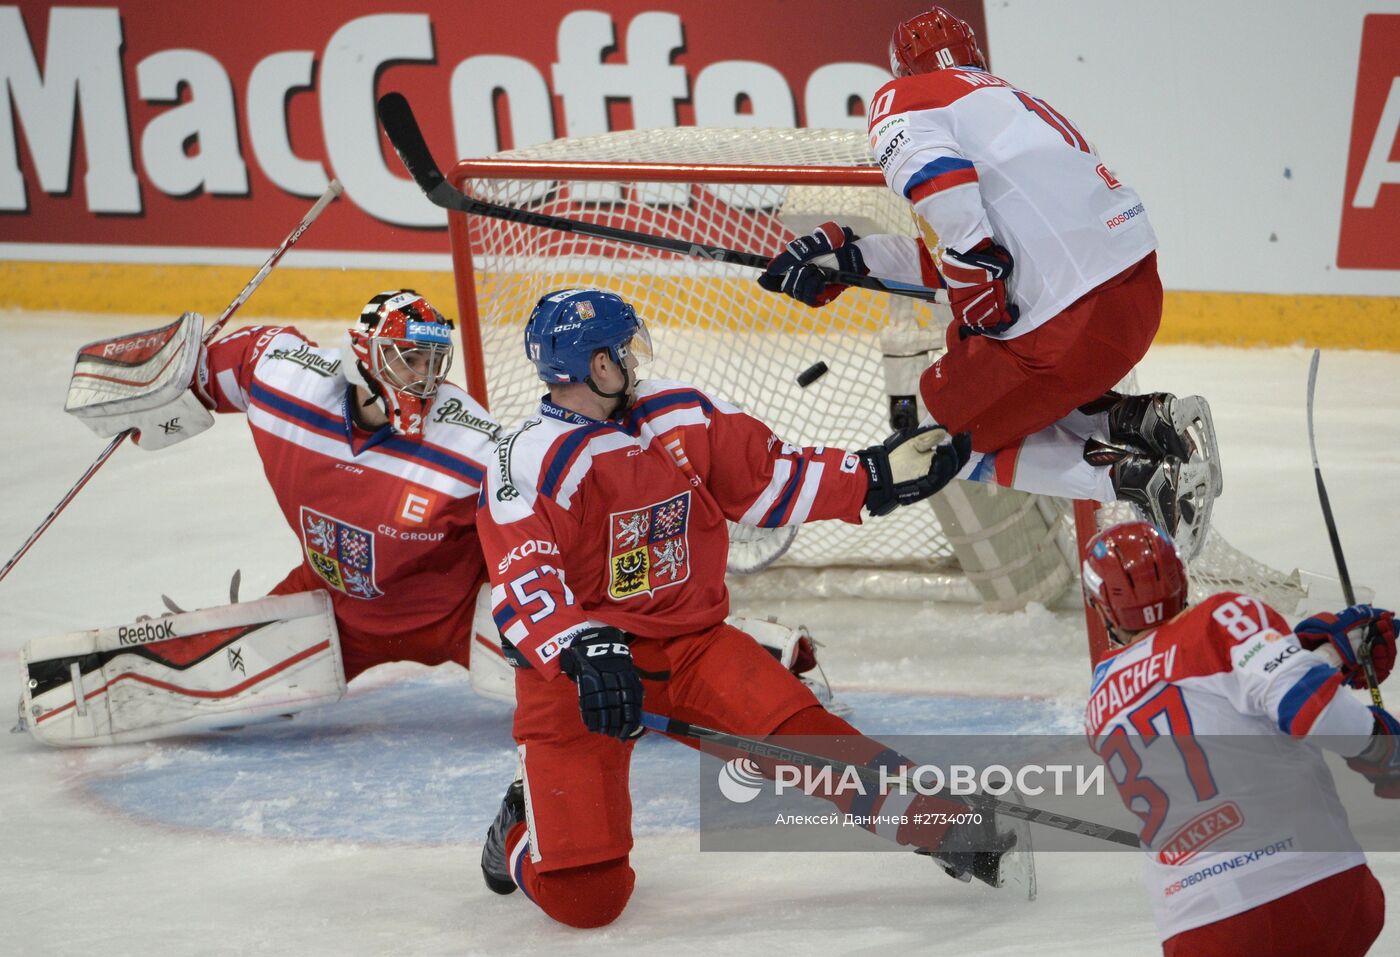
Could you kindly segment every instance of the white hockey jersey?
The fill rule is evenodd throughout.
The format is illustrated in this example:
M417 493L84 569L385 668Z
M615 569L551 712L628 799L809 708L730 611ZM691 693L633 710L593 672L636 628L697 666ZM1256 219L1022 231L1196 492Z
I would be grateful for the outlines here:
M1021 311L1018 323L997 338L1014 338L1033 330L1101 284L1143 259L1156 248L1156 238L1137 193L1114 177L1076 127L1043 101L982 70L962 67L895 79L881 88L871 102L869 125L871 149L891 188L908 199L920 218L926 244L938 259L944 247L964 252L989 237L1010 251L1015 261L1008 294ZM876 242L870 250L878 261L884 252ZM867 254L871 271L881 272Z
M1105 762L1126 805L1143 821L1141 836L1147 855L1145 879L1162 939L1227 918L1365 862L1316 741L1325 734L1328 746L1350 756L1364 749L1374 727L1371 711L1344 690L1340 671L1301 646L1280 614L1256 598L1222 592L1187 610L1096 667L1086 714L1089 743Z

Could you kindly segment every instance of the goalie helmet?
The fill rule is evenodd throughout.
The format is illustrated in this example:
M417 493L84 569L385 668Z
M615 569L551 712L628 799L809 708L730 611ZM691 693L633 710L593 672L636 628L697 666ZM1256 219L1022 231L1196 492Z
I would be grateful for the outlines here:
M591 362L595 352L605 350L613 361L626 370L625 360L630 354L640 362L651 359L651 341L645 325L632 306L616 294L595 289L572 288L553 292L541 298L527 321L524 338L526 353L535 366L541 380L548 383L569 383L590 382Z
M357 323L348 330L344 347L344 367L348 381L369 391L380 404L395 432L407 436L422 436L424 416L450 368L453 355L452 323L412 289L381 292L367 302Z
M985 70L986 62L974 32L968 23L941 7L933 7L928 11L904 21L896 26L890 42L890 69L894 76L901 77L926 73L945 68L970 65Z
M1116 644L1124 644L1120 634L1156 627L1179 613L1185 606L1187 598L1187 573L1173 542L1158 526L1135 520L1115 525L1097 534L1089 541L1082 567L1083 590L1089 605L1101 614L1109 626Z

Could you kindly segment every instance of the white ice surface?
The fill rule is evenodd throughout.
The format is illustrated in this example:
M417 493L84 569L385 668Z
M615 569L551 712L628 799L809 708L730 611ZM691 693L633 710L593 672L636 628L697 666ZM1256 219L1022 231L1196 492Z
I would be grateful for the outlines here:
M745 952L1137 955L1159 953L1135 854L1040 854L1040 899L1032 905L951 881L913 854L699 854L694 828L695 758L669 741L646 741L635 764L638 887L623 918L601 931L577 932L552 924L520 896L493 896L479 879L480 836L497 807L513 763L505 710L472 697L461 671L400 665L379 669L356 682L346 703L283 724L205 739L76 752L45 751L26 735L0 735L0 954L455 954L663 952L677 955ZM244 595L261 594L298 559L297 545L266 488L243 421L229 417L195 440L155 454L123 447L0 586L0 707L17 692L16 650L32 637L118 622L158 610L161 591L194 608L222 603L232 569L242 568ZM807 622L822 641L828 675L858 705L854 721L874 731L986 730L1036 714L1049 726L1072 729L1088 676L1081 620L1072 613L985 614L954 606L792 601L747 611ZM1226 489L1216 522L1235 546L1275 566L1331 572L1332 563L1315 496L1303 416L1308 351L1158 347L1142 367L1141 385L1210 397L1225 459ZM9 557L103 445L61 409L74 351L85 342L159 321L1 313L0 392L14 442L0 461L0 559ZM1400 395L1400 355L1325 354L1319 389L1319 451L1352 573L1388 605L1400 594ZM1389 888L1400 880L1400 857L1372 854L1372 866ZM1373 953L1400 953L1400 929L1393 921ZM307 328L327 341L334 330Z

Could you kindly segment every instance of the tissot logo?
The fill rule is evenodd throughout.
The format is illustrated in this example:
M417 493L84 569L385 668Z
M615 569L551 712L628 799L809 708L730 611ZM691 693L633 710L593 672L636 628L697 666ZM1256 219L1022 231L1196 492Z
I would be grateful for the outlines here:
M1364 18L1354 102L1337 259L1339 267L1363 269L1400 269L1400 163L1391 159L1400 129L1400 14L1371 14Z

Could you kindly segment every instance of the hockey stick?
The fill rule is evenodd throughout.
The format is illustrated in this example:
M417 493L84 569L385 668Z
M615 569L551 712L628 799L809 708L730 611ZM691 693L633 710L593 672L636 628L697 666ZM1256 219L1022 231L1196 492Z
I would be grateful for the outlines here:
M643 726L652 731L723 745L755 756L790 764L816 768L828 767L843 774L852 767L863 781L878 786L882 783L881 770L782 746L770 742L720 731L644 711L642 715ZM1101 840L1134 848L1141 848L1139 837L1129 831L981 795L947 798L963 802L973 807Z
M275 265L320 214L344 190L339 181L334 178L325 191L293 230L272 253L253 277L230 303L215 323L204 333L203 342L209 343L233 314L261 284ZM13 556L0 569L0 580L3 580L29 549L112 455L120 444L136 430L129 429L116 435Z
M619 241L693 257L766 270L772 257L566 218L491 203L467 196L446 180L430 153L412 110L405 97L398 93L388 93L378 100L378 115L388 137L406 168L430 202L441 208L575 234ZM842 271L822 269L828 282L869 289L921 300L947 303L947 291Z
M1321 473L1316 447L1314 421L1314 404L1317 375L1320 361L1320 349L1314 349L1310 364L1307 389L1307 426L1312 462L1320 504L1343 591L1344 598L1349 606L1356 604L1355 593L1346 564L1337 528ZM1376 629L1373 624L1368 630L1357 651L1357 657L1362 667L1372 702L1378 708L1384 707L1377 674L1372 658L1372 646L1377 637Z

